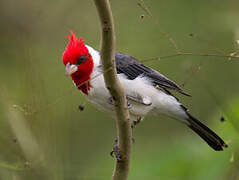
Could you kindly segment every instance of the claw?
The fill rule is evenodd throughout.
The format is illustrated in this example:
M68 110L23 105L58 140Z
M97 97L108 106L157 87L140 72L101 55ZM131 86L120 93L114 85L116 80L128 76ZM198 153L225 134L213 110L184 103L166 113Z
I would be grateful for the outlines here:
M118 162L122 161L121 155L119 154L118 143L118 139L116 139L112 150L110 153L110 154L113 158L114 156Z
M119 153L118 143L118 139L116 139L114 143L113 148L110 152L110 154L113 158L114 156L118 162L121 162L122 160L122 158L120 154ZM136 143L135 142L135 140L133 137L132 139L132 144Z

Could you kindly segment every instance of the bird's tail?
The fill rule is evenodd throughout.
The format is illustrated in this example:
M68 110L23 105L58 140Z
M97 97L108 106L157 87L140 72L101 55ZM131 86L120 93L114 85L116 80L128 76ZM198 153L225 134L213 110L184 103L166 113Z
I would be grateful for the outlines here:
M207 144L215 150L218 151L222 151L223 149L223 147L227 147L227 144L215 133L205 125L201 122L195 118L190 114L187 112L188 117L187 121L189 122L188 127L190 128L196 133L204 140L208 143Z

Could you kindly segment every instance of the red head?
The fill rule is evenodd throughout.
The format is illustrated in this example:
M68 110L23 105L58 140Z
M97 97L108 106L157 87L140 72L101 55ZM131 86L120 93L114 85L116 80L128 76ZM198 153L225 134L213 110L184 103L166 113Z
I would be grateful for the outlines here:
M90 88L90 84L89 79L90 81L90 75L92 72L94 64L91 55L90 55L88 50L83 41L81 37L79 40L71 30L71 36L68 35L67 37L70 41L65 50L63 54L63 62L66 67L66 74L71 76L78 89L82 91L83 93L88 94L88 92Z

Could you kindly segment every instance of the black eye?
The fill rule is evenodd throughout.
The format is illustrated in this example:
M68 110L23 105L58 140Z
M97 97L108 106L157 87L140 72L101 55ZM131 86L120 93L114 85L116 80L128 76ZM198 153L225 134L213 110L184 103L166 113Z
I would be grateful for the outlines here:
M81 56L77 59L77 60L76 64L79 65L85 62L87 58L87 57L83 55Z

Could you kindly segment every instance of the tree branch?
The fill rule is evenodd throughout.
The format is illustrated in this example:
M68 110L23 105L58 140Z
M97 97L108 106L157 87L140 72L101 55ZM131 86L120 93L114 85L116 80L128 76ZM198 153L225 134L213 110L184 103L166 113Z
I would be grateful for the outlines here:
M130 119L124 90L117 76L115 61L114 43L115 43L114 27L112 13L110 6L109 0L94 0L100 19L102 32L101 49L101 57L104 75L105 84L110 93L113 98L115 106L115 110L117 118L117 126L118 144L119 154L122 160L116 162L115 168L113 176L113 180L126 180L128 177L130 160L130 156L132 141L132 132Z

